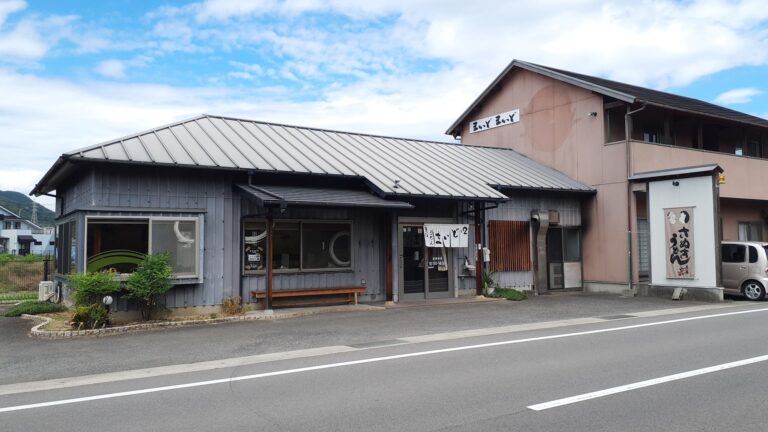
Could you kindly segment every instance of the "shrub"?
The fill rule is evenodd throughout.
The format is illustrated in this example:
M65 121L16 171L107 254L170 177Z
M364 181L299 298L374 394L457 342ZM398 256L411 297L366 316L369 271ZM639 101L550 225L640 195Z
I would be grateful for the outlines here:
M496 288L492 294L488 295L489 297L498 298L504 298L508 300L515 301L527 300L527 295L520 291L514 289L508 288Z
M73 316L71 322L72 327L78 329L87 328L94 329L100 326L103 327L109 324L109 312L101 303L95 303L90 305L80 305L75 307L73 311Z
M229 315L238 315L243 312L243 308L241 298L240 296L235 296L231 297L226 297L222 305L222 310L224 314Z
M12 307L4 312L2 316L9 317L17 317L23 314L35 315L39 314L61 312L66 310L66 307L61 305L47 302L27 301Z
M126 285L127 297L138 300L142 319L147 320L151 319L152 314L157 308L157 298L169 291L172 286L171 281L172 273L172 269L169 264L169 259L167 254L158 254L156 255L147 255L141 263L135 272L129 275Z
M69 282L73 289L73 296L77 304L84 305L102 302L103 296L110 295L120 290L120 282L115 279L115 273L105 272L98 272L94 273L81 273L70 275Z

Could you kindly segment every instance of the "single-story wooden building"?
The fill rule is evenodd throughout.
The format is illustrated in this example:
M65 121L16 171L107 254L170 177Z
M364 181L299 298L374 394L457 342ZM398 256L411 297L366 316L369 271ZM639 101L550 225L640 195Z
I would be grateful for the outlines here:
M332 131L208 115L198 117L62 154L31 192L56 196L58 283L66 287L68 273L110 269L119 273L131 273L144 253L170 253L176 284L163 301L168 308L218 306L228 297L241 296L246 303L264 295L303 289L361 288L361 302L400 301L475 294L480 284L479 267L489 268L500 285L541 291L581 287L581 205L593 197L595 190L513 150ZM125 308L127 303L121 300L116 307Z

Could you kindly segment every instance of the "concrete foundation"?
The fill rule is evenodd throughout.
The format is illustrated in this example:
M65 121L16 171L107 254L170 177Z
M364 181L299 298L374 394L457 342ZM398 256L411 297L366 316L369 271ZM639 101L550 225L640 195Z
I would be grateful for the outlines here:
M723 288L715 287L684 287L680 300L704 301L709 302L722 302L724 299ZM639 287L638 294L642 296L661 297L671 298L675 289L680 287L671 286L653 285L648 285Z

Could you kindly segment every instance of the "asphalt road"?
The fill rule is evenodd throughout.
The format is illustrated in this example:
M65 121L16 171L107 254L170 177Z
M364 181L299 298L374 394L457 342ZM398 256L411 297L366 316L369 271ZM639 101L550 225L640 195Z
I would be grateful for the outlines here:
M504 301L485 303L389 309L380 311L333 313L284 320L244 322L139 333L99 338L82 338L59 340L32 339L27 336L33 322L20 318L0 318L0 385L10 383L203 361L327 346L358 344L401 337L525 323L619 314L700 305L694 302L677 302L656 298L583 295L554 295L533 297L523 302Z
M48 431L52 430L107 431L161 430L170 431L305 431L428 431L436 430L459 431L766 431L768 387L767 303L746 303L723 309L653 317L616 318L581 325L497 334L479 332L474 337L406 338L350 347L343 352L334 347L324 354L140 378L116 375L97 385L72 385L31 392L0 386L0 431Z

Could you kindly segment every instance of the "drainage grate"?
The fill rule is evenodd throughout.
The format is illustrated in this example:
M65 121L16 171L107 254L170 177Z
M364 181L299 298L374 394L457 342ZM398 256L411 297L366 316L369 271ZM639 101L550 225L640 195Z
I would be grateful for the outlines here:
M396 339L390 340L385 340L353 344L347 345L353 348L368 348L388 346L404 344L408 343L407 341Z
M638 317L634 315L612 315L614 316L609 316L601 317L599 318L606 320L616 320L620 319L633 318Z

